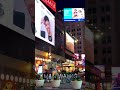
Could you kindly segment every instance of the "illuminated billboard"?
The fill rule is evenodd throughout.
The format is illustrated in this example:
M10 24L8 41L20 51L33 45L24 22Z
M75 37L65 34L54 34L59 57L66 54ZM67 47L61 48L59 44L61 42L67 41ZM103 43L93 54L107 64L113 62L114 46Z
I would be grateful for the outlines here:
M81 54L81 56L80 60L77 60L76 58L75 62L75 66L79 67L79 71L81 72L85 72L85 54ZM75 54L78 56L79 56L79 54Z
M43 2L53 10L56 12L56 4L54 0L42 0Z
M35 0L35 27L36 29L35 36L40 39L52 45L55 45L55 18L53 14L49 11L41 1L37 1Z
M85 19L85 15L84 8L64 8L64 21L72 21L74 22L79 21L84 21Z
M74 40L67 32L66 35L66 49L67 49L72 52L74 53Z

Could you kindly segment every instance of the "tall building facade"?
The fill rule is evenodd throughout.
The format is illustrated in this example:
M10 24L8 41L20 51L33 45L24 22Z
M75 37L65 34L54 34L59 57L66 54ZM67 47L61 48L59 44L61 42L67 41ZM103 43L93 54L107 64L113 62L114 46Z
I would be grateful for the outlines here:
M86 60L87 60L92 63L94 63L94 48L92 47L94 47L93 32L92 33L90 29L86 27L84 22L64 22L65 26L65 30L75 38L75 43L74 47L75 49L75 53L78 53L80 56L83 52L86 56Z
M112 62L112 35L111 36L112 30L112 26L111 28L112 22L112 18L111 20L112 14L111 15L112 11L112 8L111 3L106 1L107 0L87 0L86 3L86 22L87 26L91 28L91 29L94 33L95 47L95 64L106 64L104 63L109 64L107 63L111 64Z
M119 24L119 20L120 18L118 16L120 11L119 10L120 6L118 5L119 1L120 0L86 0L86 22L87 26L93 30L95 38L95 61L96 59L95 63L98 64L112 64L112 66L119 66L119 64L118 63L120 58L118 54L120 49L119 50L119 45L120 43L118 42L119 34L119 27L120 29L118 22Z
M84 22L64 22L66 32L67 32L72 36L75 38L75 43L74 47L75 49L75 53L82 54L80 53L85 53L84 48L84 40L83 42L84 38L83 40L84 36L84 33L83 35L85 27L83 26L85 26Z
M101 64L105 65L105 72L106 81L111 81L111 66L119 66L120 58L118 54L119 54L120 48L119 49L120 43L118 42L119 40L119 29L120 29L119 25L120 17L119 18L120 13L119 8L120 10L120 5L117 3L120 3L120 1L118 0L86 0L86 24L94 33L94 42L95 48L94 46L95 60L95 64Z

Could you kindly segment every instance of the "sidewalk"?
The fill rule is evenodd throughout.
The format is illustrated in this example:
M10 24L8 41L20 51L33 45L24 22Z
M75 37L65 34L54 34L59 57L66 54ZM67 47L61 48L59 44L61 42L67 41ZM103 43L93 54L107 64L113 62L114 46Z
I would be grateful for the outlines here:
M45 83L43 87L36 87L36 89L34 90L47 90L51 89L58 90L75 90L71 87L73 86L69 83L64 83L60 84L60 87L58 88L52 88L51 83ZM81 89L79 90L84 90L82 89Z

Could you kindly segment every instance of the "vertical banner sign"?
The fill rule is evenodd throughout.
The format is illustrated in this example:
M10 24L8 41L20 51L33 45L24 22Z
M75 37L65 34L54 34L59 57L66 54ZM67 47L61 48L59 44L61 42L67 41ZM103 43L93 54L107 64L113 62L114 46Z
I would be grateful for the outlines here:
M43 2L48 6L54 11L56 12L56 3L52 0L40 0Z

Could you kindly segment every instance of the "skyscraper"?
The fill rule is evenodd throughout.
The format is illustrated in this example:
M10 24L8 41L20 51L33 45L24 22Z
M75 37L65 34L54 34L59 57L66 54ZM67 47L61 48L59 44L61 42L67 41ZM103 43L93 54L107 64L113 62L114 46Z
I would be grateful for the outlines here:
M119 49L120 43L118 42L119 40L119 33L120 33L119 29L120 29L119 25L120 17L119 18L120 13L119 8L120 10L120 4L119 6L120 1L118 0L86 0L86 24L94 33L94 42L95 48L94 46L95 60L95 64L101 64L105 65L106 79L107 82L111 81L111 66L119 66L120 59L119 55L120 47Z
M95 63L98 64L112 64L112 66L119 66L118 62L120 62L119 60L120 58L118 54L120 49L119 48L120 43L118 42L119 34L119 27L120 29L119 25L120 17L118 16L120 11L119 10L120 6L118 5L119 1L120 0L86 0L86 23L89 28L92 28L90 29L94 32L95 48L95 61L96 59Z
M84 43L83 41L84 35L83 35L85 27L83 26L85 26L84 23L85 22L64 22L65 26L65 30L75 38L75 48L74 46L75 50L75 53L82 54L80 53L85 53L84 50L83 42Z

